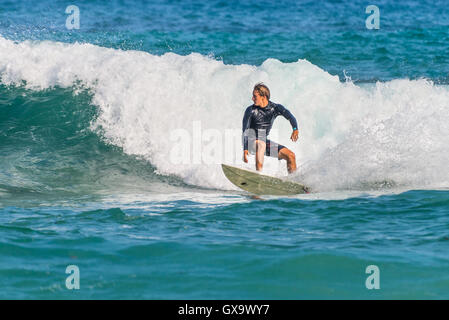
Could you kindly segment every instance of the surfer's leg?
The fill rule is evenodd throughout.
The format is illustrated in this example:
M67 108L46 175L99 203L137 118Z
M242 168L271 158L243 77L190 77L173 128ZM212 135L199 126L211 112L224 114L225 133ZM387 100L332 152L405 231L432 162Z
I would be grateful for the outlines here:
M264 157L266 148L266 144L264 141L260 140L256 140L256 169L257 171L261 171L263 166Z
M279 150L278 157L278 159L285 159L287 162L287 169L289 173L292 173L296 171L296 162L295 155L292 151L285 147L283 147L283 148Z

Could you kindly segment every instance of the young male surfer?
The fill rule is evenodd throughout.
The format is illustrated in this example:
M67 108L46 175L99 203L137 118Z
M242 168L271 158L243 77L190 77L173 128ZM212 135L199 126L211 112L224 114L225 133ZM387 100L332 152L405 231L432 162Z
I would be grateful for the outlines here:
M296 163L295 154L286 147L268 139L267 138L275 118L279 115L284 116L290 123L293 129L291 136L291 140L296 142L298 138L298 131L297 122L294 116L283 106L270 101L270 91L267 86L262 83L259 83L254 86L252 99L254 103L245 110L243 121L243 147L244 145L243 161L247 163L249 151L256 154L256 170L261 172L263 165L264 155L278 158L279 160L284 159L287 161L287 169L290 174L296 171Z

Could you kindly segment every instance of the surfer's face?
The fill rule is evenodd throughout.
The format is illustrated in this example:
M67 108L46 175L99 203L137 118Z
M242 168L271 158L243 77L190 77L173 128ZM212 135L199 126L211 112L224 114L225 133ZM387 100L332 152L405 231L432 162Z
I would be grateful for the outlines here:
M254 105L261 107L265 107L268 103L266 97L260 95L257 91L253 91L253 95L252 99L254 103Z

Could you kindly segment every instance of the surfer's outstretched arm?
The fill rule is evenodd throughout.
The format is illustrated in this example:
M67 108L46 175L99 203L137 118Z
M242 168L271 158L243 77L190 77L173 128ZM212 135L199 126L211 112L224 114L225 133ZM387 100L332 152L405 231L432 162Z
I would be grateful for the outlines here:
M277 105L276 106L277 112L288 120L289 120L290 123L292 127L293 131L291 136L291 140L296 142L298 138L299 130L298 132L298 127L296 119L290 111L283 106L279 104Z

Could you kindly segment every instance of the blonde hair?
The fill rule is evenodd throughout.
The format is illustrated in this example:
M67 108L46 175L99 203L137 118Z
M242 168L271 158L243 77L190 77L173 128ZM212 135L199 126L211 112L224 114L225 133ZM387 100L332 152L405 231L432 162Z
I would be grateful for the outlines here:
M269 101L270 97L270 91L268 87L264 84L262 82L255 84L253 91L257 91L260 96L263 96L266 97Z

